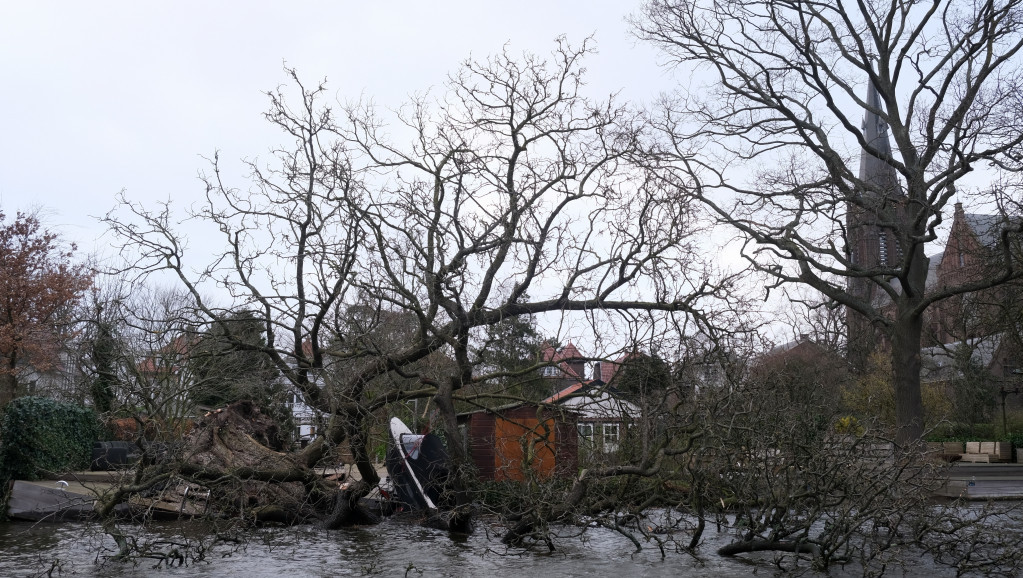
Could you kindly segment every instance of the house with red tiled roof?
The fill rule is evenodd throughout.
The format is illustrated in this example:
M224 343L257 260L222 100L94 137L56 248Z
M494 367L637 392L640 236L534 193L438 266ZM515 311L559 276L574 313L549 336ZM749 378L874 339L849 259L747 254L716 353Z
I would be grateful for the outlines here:
M549 342L544 344L540 352L540 361L545 364L541 371L541 376L551 384L554 391L574 383L585 380L585 372L586 360L574 344L570 342L559 350L554 348Z
M616 361L592 361L590 378L586 374L586 359L572 342L559 351L548 345L541 351L542 359L551 364L544 367L541 374L549 383L553 394L541 402L566 408L578 415L578 428L581 447L605 453L616 451L629 422L639 416L640 412L637 406L621 398L611 384L621 367L631 356L622 356Z
M591 380L573 385L540 402L559 406L574 412L578 417L577 423L580 445L589 449L607 453L616 451L630 422L639 416L640 411L637 406L617 396L614 390L599 380Z
M610 384L624 363L636 356L643 355L635 352L621 356L615 361L597 359L584 356L573 343L570 342L561 349L556 349L549 343L544 344L540 352L540 358L544 365L541 370L541 376L550 384L550 391L556 393L574 384L586 382L590 380L598 380L606 384ZM588 361L592 371L588 377L586 369Z
M181 372L187 361L192 349L198 341L196 337L184 334L174 338L165 346L143 358L137 365L138 374L150 379L156 379L169 374L177 374Z

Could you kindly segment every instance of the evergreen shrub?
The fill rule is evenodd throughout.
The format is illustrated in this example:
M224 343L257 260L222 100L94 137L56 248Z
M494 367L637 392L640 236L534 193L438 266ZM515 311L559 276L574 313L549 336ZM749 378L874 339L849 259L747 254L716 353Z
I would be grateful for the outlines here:
M79 469L89 469L93 444L100 436L101 428L98 418L92 410L74 404L41 397L19 397L8 405L0 419L0 482L14 479L35 480L47 473L56 473Z

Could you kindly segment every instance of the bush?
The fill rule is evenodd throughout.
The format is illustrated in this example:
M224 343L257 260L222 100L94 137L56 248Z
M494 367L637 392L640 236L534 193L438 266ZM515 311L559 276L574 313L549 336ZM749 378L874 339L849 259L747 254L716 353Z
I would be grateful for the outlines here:
M1023 448L1023 432L1017 431L1006 436L1006 441L1011 442L1013 447L1017 449Z
M1001 424L976 424L966 425L958 424L935 430L925 437L925 441L932 442L944 442L948 441L959 442L986 441L1011 441L1014 447L1023 447L1023 428L1017 425L1010 425L1010 433L1003 434Z
M0 480L6 481L13 479L35 480L47 473L89 468L93 443L99 438L101 429L96 414L90 409L73 404L40 397L21 397L10 403L4 412L0 424Z

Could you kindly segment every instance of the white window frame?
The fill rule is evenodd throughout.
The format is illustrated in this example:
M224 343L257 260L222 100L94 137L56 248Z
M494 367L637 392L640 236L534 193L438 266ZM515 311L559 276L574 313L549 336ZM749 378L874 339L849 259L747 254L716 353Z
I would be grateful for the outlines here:
M587 422L577 424L577 429L579 436L588 440L592 440L594 433L594 429L593 424L588 422Z
M616 450L621 438L621 431L620 424L616 422L603 423L601 429L603 446L605 452L611 452Z

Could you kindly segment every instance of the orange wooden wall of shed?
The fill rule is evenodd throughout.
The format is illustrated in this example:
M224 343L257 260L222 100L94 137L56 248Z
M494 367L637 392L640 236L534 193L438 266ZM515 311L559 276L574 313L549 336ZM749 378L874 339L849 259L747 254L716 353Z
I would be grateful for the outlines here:
M555 420L551 418L541 421L536 418L521 418L513 420L501 419L496 420L495 453L495 480L506 480L525 481L526 471L530 469L541 478L548 477L554 473L555 463L556 431Z

